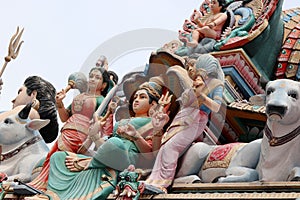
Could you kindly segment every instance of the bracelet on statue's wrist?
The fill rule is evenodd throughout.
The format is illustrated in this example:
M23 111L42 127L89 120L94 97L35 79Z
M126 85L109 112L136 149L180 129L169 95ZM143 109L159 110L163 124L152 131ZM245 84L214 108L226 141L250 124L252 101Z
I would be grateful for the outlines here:
M90 136L89 136L93 142L94 142L100 139L100 135L99 134L95 134Z
M160 137L165 133L161 130L156 130L155 132L154 130L153 136L156 137Z
M202 94L200 94L198 98L201 102L204 102L205 100L205 96Z
M136 141L142 138L139 134L138 136L133 136L132 139L134 141Z

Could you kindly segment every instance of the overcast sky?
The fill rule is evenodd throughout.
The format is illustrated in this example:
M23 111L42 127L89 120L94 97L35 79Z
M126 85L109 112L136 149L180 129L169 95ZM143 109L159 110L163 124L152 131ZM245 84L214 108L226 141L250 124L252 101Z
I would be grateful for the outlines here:
M183 21L190 16L194 8L198 8L201 2L197 0L180 1L176 0L111 0L107 1L93 0L46 0L42 1L34 0L11 0L7 1L1 0L0 11L0 49L1 67L4 62L10 38L16 31L17 26L25 29L22 38L24 42L18 57L10 62L2 76L4 84L0 100L0 110L6 110L11 108L11 101L16 95L17 91L27 77L31 75L39 75L48 80L59 90L67 85L68 76L75 71L84 71L93 65L99 53L106 55L109 59L110 69L122 74L133 68L138 67L147 63L151 52L172 39L176 39L178 30L182 27ZM284 9L299 7L299 1L289 1L284 2Z

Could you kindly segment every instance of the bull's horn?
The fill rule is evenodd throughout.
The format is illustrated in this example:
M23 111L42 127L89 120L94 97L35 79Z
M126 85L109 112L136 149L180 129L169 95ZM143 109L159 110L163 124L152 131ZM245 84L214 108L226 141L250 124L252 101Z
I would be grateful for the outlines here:
M29 115L31 108L31 103L27 104L18 114L19 118L22 119L27 119Z

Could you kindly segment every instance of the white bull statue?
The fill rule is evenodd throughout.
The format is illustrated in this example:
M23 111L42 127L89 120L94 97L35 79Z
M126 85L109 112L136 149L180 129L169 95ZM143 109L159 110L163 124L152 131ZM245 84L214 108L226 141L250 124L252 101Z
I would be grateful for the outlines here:
M46 144L42 138L38 130L48 124L50 120L43 120L39 119L29 120L28 115L31 107L30 103L22 110L16 115L9 116L0 123L0 145L2 149L0 164L0 172L6 173L8 176L8 181L12 181L15 179L25 182L31 181L32 171L37 162L45 156L49 150Z
M293 81L288 79L279 79L277 80L268 82L266 89L266 94L262 95L253 96L250 100L254 103L262 105L266 105L266 110L267 120L264 132L263 138L249 143L234 143L225 145L215 146L208 145L200 142L193 145L186 153L183 157L181 166L176 176L177 177L187 176L193 174L198 174L202 182L246 182L259 180L260 181L296 181L300 180L300 155L299 157L300 148L300 82Z

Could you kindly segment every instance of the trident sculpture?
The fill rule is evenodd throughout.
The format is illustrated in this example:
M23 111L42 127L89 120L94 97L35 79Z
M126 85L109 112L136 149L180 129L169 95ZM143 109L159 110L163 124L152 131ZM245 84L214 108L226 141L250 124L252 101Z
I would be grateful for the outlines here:
M21 37L24 30L24 27L21 31L19 35L19 27L17 27L17 31L16 34L13 35L10 41L10 42L8 50L8 54L5 58L5 62L0 72L0 77L1 77L7 65L7 63L11 61L11 59L15 59L17 57L21 46L24 41L22 41L19 43ZM7 175L3 173L0 173L0 199L3 199L5 195L6 192L2 186L2 182L7 179ZM2 160L2 147L0 144L0 163Z
M19 27L17 27L17 31L16 32L12 37L9 44L8 50L8 54L5 58L5 62L0 72L0 77L1 77L9 61L10 63L11 59L15 59L17 57L20 50L20 48L24 41L19 42L21 41L20 40L24 30L24 27L19 33Z

